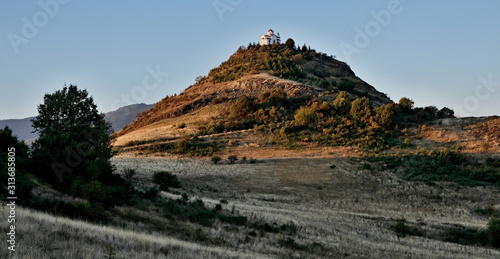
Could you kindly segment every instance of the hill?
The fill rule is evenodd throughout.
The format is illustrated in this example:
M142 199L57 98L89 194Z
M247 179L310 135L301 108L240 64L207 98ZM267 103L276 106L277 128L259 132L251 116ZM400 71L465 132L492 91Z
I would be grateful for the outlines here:
M294 115L302 107L313 108L313 113L325 118L331 115L349 112L346 107L331 112L327 111L341 92L346 92L342 97L350 102L363 97L369 100L370 110L393 103L388 97L355 75L348 65L329 56L309 48L299 48L283 44L263 46L251 44L246 47L240 47L229 59L210 71L207 76L197 77L197 82L178 95L168 96L155 104L153 108L144 112L135 121L118 132L117 146L132 141L158 140L172 138L183 134L200 132L200 128L220 125L206 133L218 133L249 129L259 126L271 125L267 119L274 120L269 131L279 130L295 119ZM175 120L177 126L186 127L182 132L171 132ZM132 134L138 138L132 138L126 134ZM132 133L139 130L145 134ZM243 103L247 97L250 103ZM241 104L245 107L235 107Z
M35 117L27 117L29 118L18 119L14 119L0 120L0 128L5 128L3 127L7 126L12 129L13 133L21 139L29 142L29 141L34 139L39 136L37 135L39 134L33 133L34 128L31 125L31 120Z
M178 96L169 96L156 103L152 109L144 113L132 124L124 128L120 135L164 119L176 117L198 109L210 104L226 102L237 99L240 95L248 95L256 97L262 92L277 89L283 89L288 96L307 95L333 97L335 92L342 90L346 91L353 97L368 96L375 106L378 106L392 102L385 94L379 92L373 87L359 78L355 74L346 63L339 61L328 55L311 50L303 50L299 48L290 48L283 44L279 45L262 46L250 44L247 48L241 47L227 60L218 67L211 70L207 76L197 78L197 83L189 87Z
M111 123L114 132L117 132L127 125L134 121L138 115L146 110L150 109L153 105L144 104L143 102L139 104L134 104L126 106L121 107L117 110L105 113L105 119Z

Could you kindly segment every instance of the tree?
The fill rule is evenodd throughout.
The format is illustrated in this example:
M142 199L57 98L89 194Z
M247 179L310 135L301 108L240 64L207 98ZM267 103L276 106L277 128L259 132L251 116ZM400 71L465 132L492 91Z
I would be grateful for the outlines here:
M291 49L295 49L295 43L293 39L289 38L288 38L285 43L286 46Z
M440 118L454 118L454 111L451 109L447 107L444 107L437 112L437 117Z
M114 173L115 168L110 161L113 154L110 142L111 126L104 118L104 114L98 112L97 107L87 91L78 89L74 84L52 94L45 94L43 103L38 106L39 115L32 120L32 124L39 137L32 145L32 171L59 190L81 197L88 198L101 203L105 206L109 206L118 201L114 195L123 196L123 192L127 192L123 179L118 175ZM107 195L97 196L88 192L93 189L103 191Z
M256 106L254 98L246 95L242 95L232 104L231 104L229 108L230 116L234 118L242 119L255 112Z
M368 119L372 114L372 108L370 102L370 100L366 97L362 97L353 101L351 107L349 114L355 119L359 121L366 122Z
M387 130L389 130L393 128L395 120L395 112L394 103L390 103L385 105L375 108L376 118L378 124L383 128Z
M307 107L301 107L301 108L297 110L294 116L295 121L300 124L303 125L308 125L316 122L317 120L317 116L313 110L311 108Z
M160 172L155 172L153 176L153 181L154 183L159 185L159 189L164 191L168 191L168 188L172 187L173 188L180 188L181 184L176 175L173 174L169 172L163 171L158 171Z
M333 106L336 111L342 114L346 114L350 109L351 103L348 98L347 92L343 91L340 91L337 96L333 102Z
M399 103L398 103L400 108L403 112L408 113L412 110L414 104L413 100L410 99L406 97L402 97L399 101Z

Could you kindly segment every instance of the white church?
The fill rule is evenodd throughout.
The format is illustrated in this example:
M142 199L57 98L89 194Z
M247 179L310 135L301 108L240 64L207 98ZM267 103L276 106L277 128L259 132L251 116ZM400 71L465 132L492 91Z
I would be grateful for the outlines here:
M267 32L267 34L262 35L260 39L260 45L269 45L277 43L279 44L281 43L281 39L279 33L278 34L274 34L274 31L271 29L270 28Z

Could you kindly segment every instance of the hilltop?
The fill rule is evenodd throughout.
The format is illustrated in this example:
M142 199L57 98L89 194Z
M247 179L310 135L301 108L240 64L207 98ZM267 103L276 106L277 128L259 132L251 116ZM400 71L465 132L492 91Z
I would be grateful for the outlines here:
M167 118L172 118L183 115L211 104L221 103L235 100L242 95L247 95L257 97L261 92L277 89L283 89L288 96L310 95L334 98L336 92L343 90L349 93L353 98L367 96L377 106L392 102L387 96L359 78L355 74L346 63L337 60L332 57L309 48L291 48L284 44L264 46L251 44L247 47L240 47L229 59L210 71L207 76L197 78L197 82L189 87L179 95L168 96L160 101L151 109L145 112L134 122L122 130L118 135L122 135L140 128Z

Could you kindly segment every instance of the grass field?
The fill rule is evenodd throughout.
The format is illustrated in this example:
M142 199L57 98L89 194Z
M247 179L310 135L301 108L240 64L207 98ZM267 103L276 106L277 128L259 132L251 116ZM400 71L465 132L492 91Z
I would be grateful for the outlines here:
M376 170L377 164L372 164L373 170L368 170L359 158L259 159L255 164L239 162L214 165L208 160L185 159L117 157L113 159L120 172L127 168L136 170L135 184L144 188L152 185L151 176L153 172L163 170L176 174L184 185L177 192L188 194L191 199L201 198L208 207L213 207L223 199L223 209L245 216L251 221L264 222L277 226L293 223L296 228L295 234L254 231L246 226L233 226L217 222L211 226L199 226L193 223L186 223L188 228L197 229L210 240L219 240L215 244L186 240L181 233L172 235L153 231L143 222L128 222L123 228L97 225L53 216L20 208L17 211L18 219L17 252L9 254L3 248L1 258L344 258L500 258L500 251L486 247L466 246L418 236L398 237L393 229L397 221L404 218L408 226L415 226L428 233L438 234L449 228L481 229L486 227L489 218L474 211L488 206L499 207L500 193L496 187L463 187L450 183L439 183L435 185L403 181L390 172ZM129 208L116 208L127 213L140 213ZM6 233L8 225L3 219L0 227ZM7 208L3 205L1 214L6 216ZM161 193L165 196L174 197L179 194ZM160 217L155 212L151 211L149 217Z

